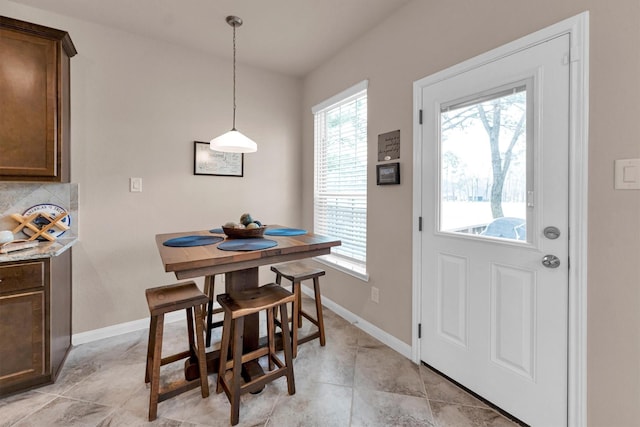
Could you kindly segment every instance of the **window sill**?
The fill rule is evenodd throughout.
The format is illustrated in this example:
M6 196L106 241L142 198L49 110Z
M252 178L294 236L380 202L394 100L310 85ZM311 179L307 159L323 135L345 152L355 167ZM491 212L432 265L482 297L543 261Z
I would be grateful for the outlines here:
M341 258L330 255L326 255L319 257L315 257L314 260L345 273L348 274L365 282L369 282L369 276L364 265L351 262Z

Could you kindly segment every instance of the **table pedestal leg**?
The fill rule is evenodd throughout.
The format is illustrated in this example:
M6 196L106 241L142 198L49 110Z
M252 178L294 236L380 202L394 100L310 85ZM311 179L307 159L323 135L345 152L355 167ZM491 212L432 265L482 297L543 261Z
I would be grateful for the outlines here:
M225 291L229 293L242 290L257 288L259 284L258 267L225 273ZM259 314L254 314L249 316L245 320L245 328L243 336L243 348L245 353L259 348ZM265 374L263 370L256 360L243 364L242 375L245 381L249 381ZM207 352L207 367L208 373L218 373L219 359L219 351ZM198 377L197 363L193 364L188 361L185 364L185 377L193 379Z
M257 267L253 268L231 272L225 274L225 284L226 292L233 293L231 292L251 289L256 289L259 285L259 272ZM259 314L254 314L249 316L245 320L245 328L243 336L243 350L245 353L259 348ZM260 376L264 375L264 371L257 361L256 360L243 364L242 375L247 382Z

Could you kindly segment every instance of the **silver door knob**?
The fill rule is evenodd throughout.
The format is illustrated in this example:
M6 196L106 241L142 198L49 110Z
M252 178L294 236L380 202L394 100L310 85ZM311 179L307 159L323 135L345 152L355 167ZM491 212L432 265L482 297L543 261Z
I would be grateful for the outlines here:
M542 259L542 265L548 268L556 268L560 266L560 259L554 255L545 255Z

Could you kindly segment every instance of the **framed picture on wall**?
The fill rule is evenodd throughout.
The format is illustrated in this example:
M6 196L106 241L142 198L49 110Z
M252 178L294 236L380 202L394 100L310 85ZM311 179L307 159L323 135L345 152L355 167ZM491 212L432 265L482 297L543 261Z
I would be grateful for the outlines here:
M400 184L400 168L399 163L391 163L385 164L377 165L376 175L377 179L377 185L387 185Z
M243 153L229 153L214 151L209 148L209 142L194 141L194 175L232 176L233 177L243 177Z

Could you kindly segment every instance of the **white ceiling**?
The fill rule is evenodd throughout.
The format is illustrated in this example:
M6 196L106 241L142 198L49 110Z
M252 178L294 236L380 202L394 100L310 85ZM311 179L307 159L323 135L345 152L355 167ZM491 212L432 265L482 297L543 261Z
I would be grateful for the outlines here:
M230 58L232 54L232 29L225 21L226 15L238 15L245 23L237 29L237 62L296 76L303 76L365 33L369 29L411 0L11 0L18 3L93 22L221 56Z

